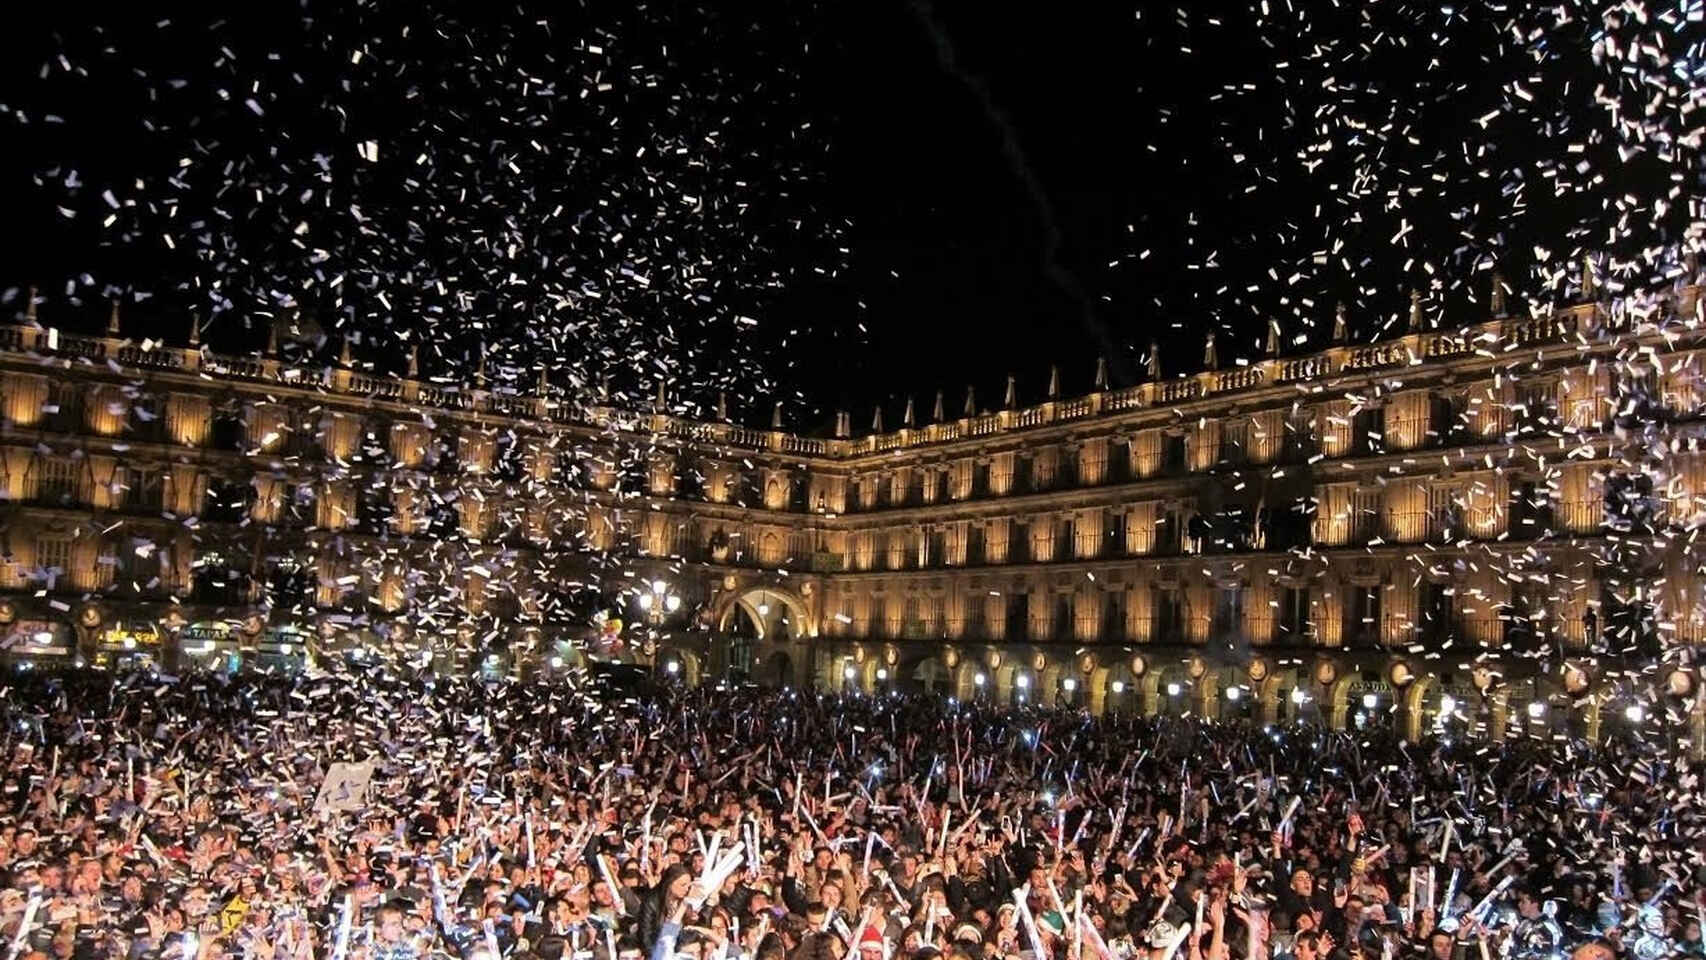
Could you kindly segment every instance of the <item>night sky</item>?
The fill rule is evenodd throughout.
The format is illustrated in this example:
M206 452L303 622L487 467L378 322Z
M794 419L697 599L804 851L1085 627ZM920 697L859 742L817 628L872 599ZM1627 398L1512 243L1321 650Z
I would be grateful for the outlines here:
M0 158L0 192L11 211L1 287L41 284L59 312L97 329L106 316L107 285L158 294L134 309L175 338L192 303L183 254L151 242L114 244L94 185L64 188L68 166L87 184L124 181L182 150L183 138L137 129L159 105L140 96L135 62L197 88L225 75L220 47L249 62L270 51L281 66L343 63L348 38L416 21L505 26L503 43L469 30L472 52L500 73L532 55L602 36L614 63L630 48L668 47L657 79L694 99L711 77L732 96L707 103L704 120L747 149L729 164L756 203L764 252L730 267L718 297L757 325L705 333L706 356L671 366L683 390L726 385L749 420L767 420L769 396L791 389L790 420L820 429L834 406L848 405L860 430L882 400L891 429L909 393L925 417L938 388L955 416L972 382L982 407L997 407L1006 375L1018 375L1022 401L1038 399L1055 362L1069 394L1087 391L1097 355L1110 357L1118 384L1137 380L1149 342L1159 341L1168 373L1198 367L1207 330L1219 329L1221 358L1258 355L1268 318L1279 318L1293 352L1321 343L1336 301L1346 301L1359 340L1401 321L1411 286L1424 291L1429 322L1455 325L1483 315L1495 258L1521 304L1568 299L1576 251L1676 241L1675 211L1617 203L1618 194L1697 184L1691 161L1617 154L1613 120L1593 92L1612 75L1589 55L1605 22L1585 3L1546 13L1491 4L1313 3L1261 0L1233 6L1080 3L1029 8L981 3L731 4L728 11L655 3L641 15L610 9L437 4L430 15L383 3L361 18L324 16L305 28L300 9L231 10L218 22L166 4L114 16L77 3L32 9L10 38L0 95L18 148ZM314 125L353 112L391 152L382 88L342 90L325 69L266 104L267 123ZM549 129L580 123L593 144L615 117L650 123L642 91L597 115L552 114ZM257 338L230 314L210 326L209 341L235 350ZM206 113L215 131L245 119L241 95ZM373 56L444 63L447 49L392 47ZM679 300L629 309L642 325L668 322ZM370 332L377 362L397 365L397 346ZM474 118L486 109L471 83L456 88ZM97 68L85 78L55 62L60 52ZM83 308L64 305L66 276L96 280L72 292ZM345 160L358 136L324 129ZM622 364L621 336L611 336L605 364ZM708 261L720 259L714 242L693 248ZM432 255L430 246L401 248L396 257ZM525 342L525 324L496 335ZM276 243L254 259L289 257Z

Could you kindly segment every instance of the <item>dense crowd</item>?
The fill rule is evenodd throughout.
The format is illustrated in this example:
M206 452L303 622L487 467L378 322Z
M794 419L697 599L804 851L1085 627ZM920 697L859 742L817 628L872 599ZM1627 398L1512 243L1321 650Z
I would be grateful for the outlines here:
M571 958L579 960L847 960L1024 958L1028 960L1369 960L1411 953L1427 960L1702 955L1706 838L1696 769L1661 752L1555 743L1404 742L1379 729L1350 733L973 705L922 697L821 697L800 692L720 690L593 693L582 687L373 674L306 677L14 676L3 692L7 765L0 811L0 942L10 958Z

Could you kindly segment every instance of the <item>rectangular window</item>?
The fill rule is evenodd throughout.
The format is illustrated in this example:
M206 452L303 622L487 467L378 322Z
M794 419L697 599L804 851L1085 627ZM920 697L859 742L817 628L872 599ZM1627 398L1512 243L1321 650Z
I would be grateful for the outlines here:
M1278 642L1282 645L1307 645L1310 641L1311 628L1309 618L1311 602L1310 591L1306 588L1300 589L1286 588L1282 591Z
M71 542L69 538L61 537L42 537L36 541L36 566L45 572L50 582L56 577L65 575L70 568Z
M59 457L43 457L38 461L40 471L39 494L42 500L51 503L70 503L76 501L78 461Z

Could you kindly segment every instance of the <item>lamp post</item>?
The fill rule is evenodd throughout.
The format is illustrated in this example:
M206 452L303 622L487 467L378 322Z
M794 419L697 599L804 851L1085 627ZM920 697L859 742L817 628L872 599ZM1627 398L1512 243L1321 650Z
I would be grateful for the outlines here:
M650 581L640 593L637 601L649 624L654 627L660 626L666 617L678 611L683 601L664 580Z

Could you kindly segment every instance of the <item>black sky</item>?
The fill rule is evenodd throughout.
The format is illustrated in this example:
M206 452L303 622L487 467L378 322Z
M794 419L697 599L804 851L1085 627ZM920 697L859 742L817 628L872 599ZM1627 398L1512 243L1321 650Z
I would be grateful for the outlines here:
M1350 302L1355 332L1366 339L1403 309L1410 285L1429 290L1429 317L1445 324L1473 317L1484 296L1490 250L1519 266L1542 236L1563 234L1589 199L1548 187L1511 191L1572 136L1567 112L1512 103L1512 79L1561 106L1587 98L1586 46L1577 30L1561 29L1538 66L1532 45L1514 43L1504 5L1311 4L1262 0L1244 6L1064 3L1043 7L948 0L850 4L757 3L730 18L750 18L754 33L800 30L792 74L807 138L821 146L821 174L807 201L824 222L849 222L843 253L801 273L766 306L757 341L792 364L772 368L805 396L796 419L823 424L828 408L847 405L862 428L879 401L892 427L908 394L925 414L938 388L955 414L970 383L990 408L1011 372L1028 400L1040 395L1051 363L1060 363L1067 393L1087 390L1097 355L1110 357L1117 381L1135 380L1148 342L1160 341L1169 371L1196 365L1207 330L1222 330L1222 356L1254 355L1269 315L1318 342L1337 299ZM1 287L75 274L84 260L111 269L112 253L94 254L87 231L56 214L53 194L29 183L42 162L25 133L0 162L0 196L13 211ZM73 3L38 9L12 35L0 104L30 106L40 69L98 10ZM86 124L63 150L124 151ZM738 71L744 50L725 41L694 53ZM100 118L98 90L82 106Z

